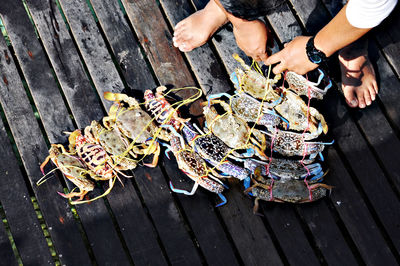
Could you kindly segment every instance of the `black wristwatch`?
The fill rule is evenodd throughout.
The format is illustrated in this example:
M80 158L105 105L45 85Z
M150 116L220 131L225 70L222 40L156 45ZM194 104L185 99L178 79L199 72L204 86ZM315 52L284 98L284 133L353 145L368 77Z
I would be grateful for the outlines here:
M324 52L321 51L314 47L314 41L315 35L308 40L308 41L306 45L306 51L308 58L311 62L319 65L327 61L327 58Z

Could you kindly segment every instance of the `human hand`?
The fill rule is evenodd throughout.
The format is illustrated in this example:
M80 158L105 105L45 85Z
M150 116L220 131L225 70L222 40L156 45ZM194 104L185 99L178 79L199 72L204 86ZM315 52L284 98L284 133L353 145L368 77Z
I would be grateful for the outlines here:
M293 71L298 74L302 75L318 67L318 65L311 62L308 58L306 51L306 47L307 41L312 37L306 36L298 36L290 42L285 45L284 49L272 55L266 60L263 61L267 65L271 65L276 63L280 63L274 67L272 71L276 74L283 72L286 70Z
M250 21L239 19L238 18L239 22L231 21L233 25L233 32L238 46L247 56L251 57L256 61L263 61L267 60L268 56L266 51L267 47L267 43L269 35L269 31L263 22L258 20Z

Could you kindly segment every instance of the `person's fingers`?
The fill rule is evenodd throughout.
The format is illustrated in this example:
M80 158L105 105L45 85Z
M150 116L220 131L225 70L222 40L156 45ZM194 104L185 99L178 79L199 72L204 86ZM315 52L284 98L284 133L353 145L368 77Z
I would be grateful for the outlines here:
M273 54L270 56L268 58L265 62L266 65L271 65L276 63L281 62L282 52L283 50L278 52L274 54Z
M266 53L264 53L259 56L261 60L261 61L265 62L268 58L268 54Z
M284 72L286 69L286 67L282 61L281 63L280 63L272 69L272 70L274 74L278 74Z

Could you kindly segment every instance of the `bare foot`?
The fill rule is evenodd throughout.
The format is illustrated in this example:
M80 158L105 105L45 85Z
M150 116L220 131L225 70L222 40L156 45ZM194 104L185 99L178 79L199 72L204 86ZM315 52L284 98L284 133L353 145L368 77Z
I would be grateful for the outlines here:
M262 21L258 20L248 21L243 19L237 18L233 19L228 16L233 25L233 31L236 41L236 42L240 49L244 51L246 55L251 57L257 61L265 61L268 56L266 52L267 47L267 43L269 35L269 31L266 26ZM269 39L272 40L272 38Z
M175 47L179 48L180 51L184 52L188 52L206 43L209 38L213 35L218 28L225 24L228 20L223 10L218 6L214 0L210 0L204 9L200 10L183 20L178 23L177 24L174 29L174 33L173 42Z
M368 106L375 100L378 89L374 70L367 54L367 49L358 50L348 46L342 49L339 53L339 59L342 75L342 88L347 104L351 107L356 108L354 107L365 108L367 104Z

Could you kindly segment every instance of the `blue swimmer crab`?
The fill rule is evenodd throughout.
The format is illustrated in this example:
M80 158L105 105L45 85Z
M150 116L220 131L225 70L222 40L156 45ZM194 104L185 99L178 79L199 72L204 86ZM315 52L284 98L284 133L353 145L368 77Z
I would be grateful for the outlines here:
M313 160L294 160L279 158L270 158L270 162L266 162L253 159L245 160L244 163L244 167L254 173L257 167L260 167L262 177L263 176L270 176L274 179L278 180L283 179L296 179L300 180L307 179L313 181L322 181L324 174L320 163L313 163Z
M170 145L164 144L163 145L168 147L166 152L172 151L176 158L178 165L179 169L183 171L188 177L192 179L195 183L191 191L190 192L183 190L175 188L170 181L170 186L171 190L178 193L182 193L186 195L193 195L196 191L199 185L204 188L210 191L215 193L219 196L222 201L216 207L226 204L226 198L221 194L224 190L224 186L221 181L216 178L211 174L213 173L219 176L214 170L208 167L203 159L195 152L191 148L186 145L182 136L176 132L172 125L164 125L161 127L169 128L173 134L172 133L171 138Z
M250 174L249 170L243 168L227 160L228 156L230 158L237 159L229 154L233 152L229 147L218 138L210 132L206 134L202 132L197 128L198 131L196 131L192 124L187 121L182 129L183 135L185 139L189 144L202 158L222 172L228 176L232 176L241 180L245 180L245 182L250 182Z
M278 202L301 203L313 202L324 197L333 187L322 183L308 182L305 180L283 179L279 180L269 179L265 179L261 174L261 170L256 169L252 179L254 184L245 191L245 193L251 193L256 198L253 212L256 214L259 206L259 200Z
M312 133L316 132L318 130L318 126L321 125L324 133L326 134L328 130L328 127L322 114L321 114L314 108L309 106L297 95L291 91L284 89L284 93L283 100L278 104L274 108L279 114L289 121L289 129L298 131L302 131L307 130ZM264 113L271 108L265 107Z
M94 183L86 177L86 176L89 171L85 164L81 161L79 157L69 154L61 144L51 144L51 147L49 151L49 155L41 165L40 168L43 174L45 165L51 160L56 166L65 176L71 182L76 185L80 192L71 192L67 194L56 192L60 195L66 198L70 199L74 197L80 197L74 202L81 201L86 194L94 189ZM38 181L38 185L42 182Z
M298 95L304 95L310 98L316 98L322 100L323 97L332 86L331 80L329 79L328 85L326 85L324 89L320 89L318 86L323 79L325 75L322 70L318 69L320 74L316 83L312 82L308 80L302 76L296 73L288 70L285 74L285 79L289 85L289 89L293 91Z
M281 78L281 74L275 75L274 79L268 79L262 74L258 71L254 70L244 62L242 58L241 59L237 53L232 56L240 63L244 70L237 68L231 75L231 80L234 84L239 93L244 92L248 94L257 99L262 99L268 103L275 103L281 101L281 96L274 90L274 86Z
M243 119L233 113L232 110L228 104L222 101L215 101L218 103L224 108L225 112L223 115L219 115L213 105L206 105L203 110L205 117L207 130L210 130L214 135L220 139L229 147L233 149L247 149L247 153L242 156L252 157L255 153L260 159L265 160L266 157L263 151L266 149L266 140L264 135L257 129L251 129Z
M272 149L282 155L287 156L302 156L304 157L310 155L309 159L313 159L319 154L323 161L322 151L324 150L325 145L329 145L333 144L333 141L329 143L319 142L314 142L308 141L317 138L322 131L322 125L320 124L317 132L313 133L299 133L288 131L281 130L276 128L273 132L266 132L264 133L270 137L267 140L267 144L270 148L272 144Z
M116 102L111 107L109 111L109 116L103 118L103 124L108 129L116 128L125 136L131 139L131 144L128 150L132 150L135 154L154 154L153 160L151 164L145 164L146 166L153 167L157 166L158 159L160 152L160 148L159 143L155 140L158 138L169 141L169 137L167 133L156 126L152 118L144 111L140 108L139 104L135 98L119 93L105 92L104 97L105 99ZM121 106L121 100L130 106L127 108Z

